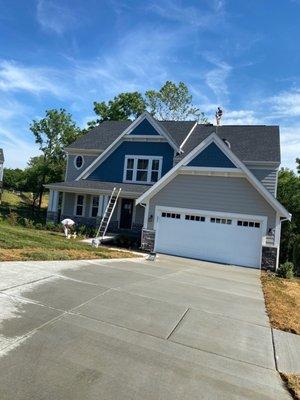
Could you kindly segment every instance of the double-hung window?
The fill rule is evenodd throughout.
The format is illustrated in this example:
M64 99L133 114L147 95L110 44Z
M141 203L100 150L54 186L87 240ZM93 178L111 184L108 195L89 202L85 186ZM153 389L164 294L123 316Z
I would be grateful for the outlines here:
M75 216L83 216L84 210L84 203L85 199L84 195L80 195L78 194L76 198L75 211Z
M124 182L141 183L154 183L158 181L161 177L162 163L162 157L156 156L129 156L125 156L124 173L123 178Z
M99 205L99 196L92 196L91 201L91 217L97 217L98 213Z

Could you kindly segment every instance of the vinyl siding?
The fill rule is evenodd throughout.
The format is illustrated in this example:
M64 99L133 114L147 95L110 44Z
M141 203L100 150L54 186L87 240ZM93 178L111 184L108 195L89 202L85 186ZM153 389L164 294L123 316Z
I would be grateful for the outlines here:
M149 201L149 217L155 215L155 206L162 206L204 210L254 215L262 215L268 217L267 227L275 228L276 213L260 194L257 191L245 178L202 176L178 175ZM153 229L153 222L148 222L148 229Z
M76 179L95 159L98 156L92 155L94 156L84 155L83 156L84 160L84 164L83 165L80 169L76 169L74 162L76 155L69 155L68 158L67 166L66 171L65 181L72 181Z
M252 168L254 169L250 169L250 170L255 176L271 194L275 196L276 192L277 180L277 169L258 169Z

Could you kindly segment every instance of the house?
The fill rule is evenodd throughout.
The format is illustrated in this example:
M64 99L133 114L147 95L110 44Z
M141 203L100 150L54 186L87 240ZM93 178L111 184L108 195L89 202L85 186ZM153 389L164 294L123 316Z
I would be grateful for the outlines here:
M4 149L0 148L0 205L1 203L2 198L3 184L3 180L4 164L4 157L3 150Z
M277 174L280 163L280 151L279 130L278 126L253 125L235 126L231 125L223 126L203 125L193 121L156 121L147 111L134 121L106 121L66 148L68 158L65 182L46 185L51 190L47 217L49 221L56 221L60 218L70 217L81 223L95 225L100 221L114 187L122 189L109 226L110 231L125 230L142 234L142 247L147 250L199 259L258 268L267 266L275 268L278 262L281 222L292 217L276 198Z

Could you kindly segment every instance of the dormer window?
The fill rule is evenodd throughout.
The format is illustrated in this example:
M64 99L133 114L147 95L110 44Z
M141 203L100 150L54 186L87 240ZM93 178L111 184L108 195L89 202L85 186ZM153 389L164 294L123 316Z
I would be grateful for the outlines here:
M136 156L126 155L125 158L123 182L139 183L143 183L148 184L157 182L161 178L162 161L162 157L152 156Z
M84 159L82 155L77 155L74 160L74 164L76 168L77 169L81 169L81 167L82 167L84 163Z

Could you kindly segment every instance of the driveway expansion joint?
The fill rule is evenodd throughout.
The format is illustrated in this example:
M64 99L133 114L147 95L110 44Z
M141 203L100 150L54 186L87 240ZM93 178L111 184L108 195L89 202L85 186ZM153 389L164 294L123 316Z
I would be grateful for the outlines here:
M186 316L190 309L191 308L187 308L173 328L169 334L167 335L166 340L170 340L169 339L171 336L176 330L182 322Z

